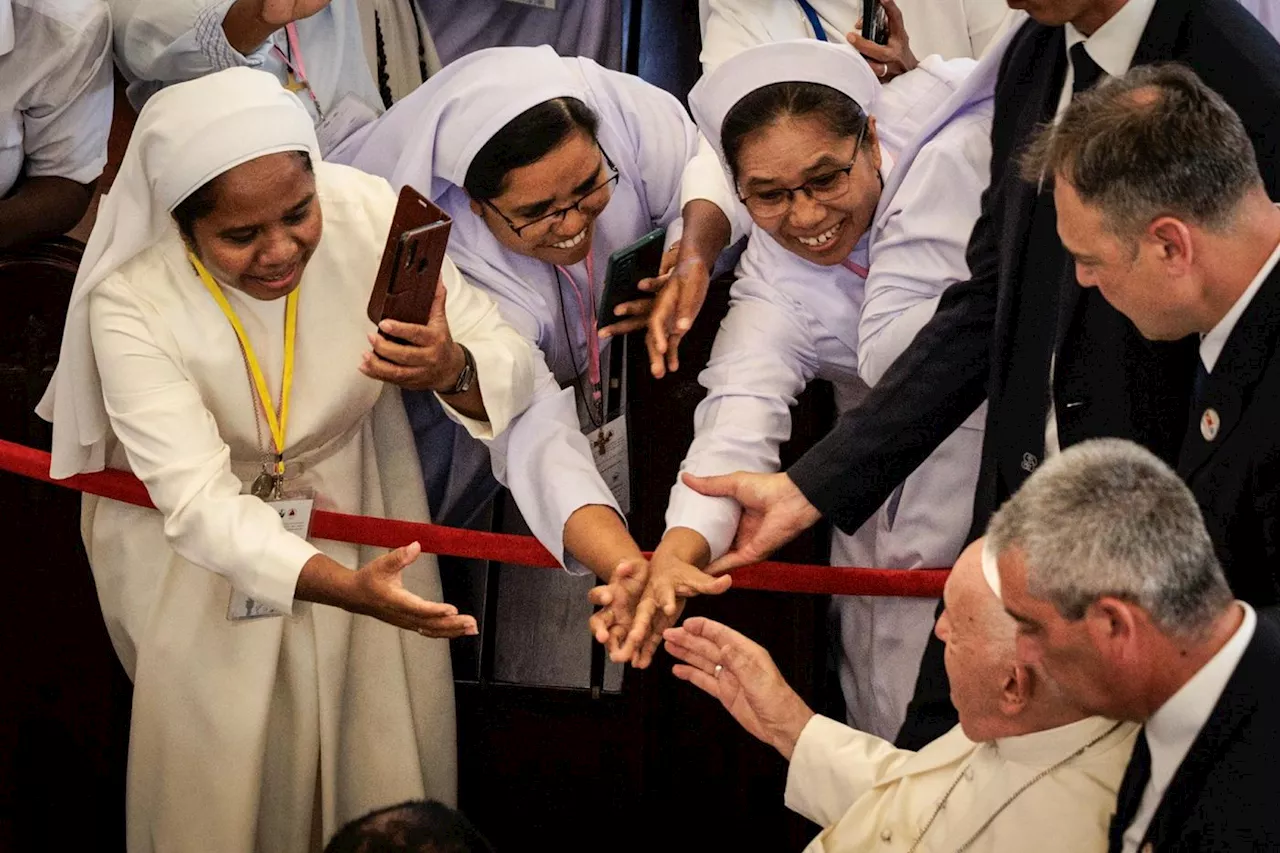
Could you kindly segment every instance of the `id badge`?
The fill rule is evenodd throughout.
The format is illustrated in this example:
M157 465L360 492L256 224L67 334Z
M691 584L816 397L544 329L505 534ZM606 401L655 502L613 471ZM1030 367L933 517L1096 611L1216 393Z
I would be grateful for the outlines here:
M625 415L619 415L586 435L592 451L592 455L598 471L613 495L624 515L630 514L631 504L630 471L626 420Z
M305 540L309 537L309 532L314 503L314 498L298 496L271 501L263 501L278 512L285 530ZM228 621L236 622L284 615L283 613L246 595L238 590L232 589L227 614Z
M326 157L344 141L362 127L378 118L378 113L358 98L350 94L346 94L333 106L327 111L316 127L316 133L322 155Z

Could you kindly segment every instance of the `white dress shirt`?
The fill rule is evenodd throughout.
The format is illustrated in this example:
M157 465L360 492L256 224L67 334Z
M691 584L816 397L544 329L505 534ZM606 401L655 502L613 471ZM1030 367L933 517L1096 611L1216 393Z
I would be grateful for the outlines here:
M0 0L0 199L7 195L21 177L59 177L85 184L99 177L107 158L107 141L112 113L111 23L106 5L100 0Z
M1211 714L1253 636L1256 625L1256 613L1246 602L1237 602L1244 612L1243 621L1232 637L1213 658L1152 715L1145 727L1151 758L1151 774L1138 811L1123 837L1123 853L1135 853L1170 783Z
M1132 60L1157 0L1130 0L1091 35L1085 36L1071 23L1065 24L1067 60L1067 71L1054 120L1060 119L1071 102L1075 76L1070 51L1074 45L1083 42L1087 53L1107 76L1120 77L1129 70ZM1053 391L1053 380L1056 364L1056 351L1051 358L1049 381L1049 408L1046 420L1044 458L1049 458L1060 451Z
M801 733L790 763L785 795L787 806L825 828L804 853L851 853L855 851L908 851L920 837L919 853L950 853L974 837L973 853L1034 850L1038 853L1072 853L1105 849L1108 823L1139 726L1092 717L1050 730L978 744L966 738L959 726L917 752L898 749L888 742L815 715ZM1094 740L1092 748L1027 786L1041 773ZM987 826L982 826L1008 801L1008 807ZM933 822L921 839L921 831L933 816ZM937 809L944 795L947 807Z
M1263 284L1280 262L1280 245L1279 243L1251 283L1211 331L1203 336L1199 350L1201 360L1205 367L1206 372L1211 373L1235 326Z

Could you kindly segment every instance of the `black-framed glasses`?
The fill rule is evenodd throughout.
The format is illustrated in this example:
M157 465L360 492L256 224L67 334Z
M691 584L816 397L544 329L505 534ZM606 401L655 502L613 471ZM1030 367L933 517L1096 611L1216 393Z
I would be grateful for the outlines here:
M489 200L483 200L483 203L492 209L507 225L517 237L525 237L529 230L538 226L534 236L540 236L548 232L555 223L562 220L570 211L577 210L582 213L582 206L593 199L598 201L602 193L620 180L620 173L607 154L597 143L605 165L612 174L604 181L586 192L571 204L551 211L527 222L518 225Z
M851 171L855 167L869 122L865 120L856 141L852 158L848 165L815 176L797 186L770 189L739 196L739 200L755 215L766 218L783 215L791 209L796 193L803 192L813 200L819 202L835 201L848 192L851 181Z

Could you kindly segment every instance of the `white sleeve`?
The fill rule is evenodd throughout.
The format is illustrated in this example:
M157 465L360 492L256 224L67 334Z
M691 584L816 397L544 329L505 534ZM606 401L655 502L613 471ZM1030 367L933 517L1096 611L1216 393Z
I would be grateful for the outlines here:
M967 280L970 274L965 255L969 238L980 211L981 195L989 180L991 150L989 115L965 116L937 136L920 151L892 201L893 206L874 238L859 330L859 370L867 384L874 386L935 312L942 292L955 282Z
M144 483L154 504L164 516L164 535L175 552L191 562L224 576L237 590L276 609L291 614L296 581L305 562L319 551L313 545L285 531L275 510L254 496L241 494L242 485L230 468L230 450L220 436L217 423L202 401L200 390L159 342L168 336L157 315L146 310L120 279L108 278L89 296L90 328L106 407L113 430L126 453L132 472Z
M838 822L858 798L913 756L914 752L898 749L889 742L816 714L805 726L795 746L788 770L785 793L787 807L823 827L828 827Z
M465 416L451 406L449 397L437 395L447 415L464 427L474 438L489 442L508 429L514 419L530 405L534 395L535 364L540 360L524 337L511 325L504 320L494 300L464 278L447 256L440 276L446 288L445 311L453 340L467 347L475 360L476 376L481 388L488 420L480 421Z
M168 84L192 79L235 66L260 67L270 49L270 42L266 42L248 55L242 54L229 44L222 26L223 19L235 0L110 0L115 26L116 59L131 80Z
M735 243L750 230L751 221L745 208L738 200L736 191L715 150L707 139L699 133L697 151L686 165L682 176L681 209L689 202L696 199L705 199L717 205L730 221L732 232L728 245Z
M44 50L31 51L32 59L40 67L28 70L40 80L19 102L23 126L23 172L30 177L62 177L85 185L99 177L107 160L107 141L112 118L113 98L112 64L109 60L111 44L111 22L106 6L97 6L83 30L58 43L43 45Z
M695 410L695 436L680 470L704 477L737 471L772 472L779 469L779 446L791 433L791 407L817 371L817 354L803 308L758 282L741 279L735 284L730 308L715 339L709 362L698 378L708 394ZM666 514L666 528L687 527L700 533L708 542L713 560L729 548L738 524L741 509L733 499L702 496L676 479Z
M814 34L803 11L793 0L709 0L700 59L704 73L709 73L729 58L753 46L791 39L812 38Z
M560 389L539 351L535 356L536 387L533 402L490 446L491 461L495 478L510 490L531 532L571 574L589 574L590 570L565 552L564 529L569 518L576 510L589 505L607 506L623 517L611 492L598 473L588 441L580 430L574 387Z

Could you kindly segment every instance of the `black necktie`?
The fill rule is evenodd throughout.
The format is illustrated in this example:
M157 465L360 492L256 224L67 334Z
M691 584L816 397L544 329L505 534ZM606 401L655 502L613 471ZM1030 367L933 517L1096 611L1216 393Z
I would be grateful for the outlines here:
M1193 384L1193 390L1192 403L1193 409L1199 409L1204 401L1204 397L1209 379L1209 373L1202 359L1197 357L1196 362L1196 372Z
M1092 87L1100 78L1103 74L1103 70L1092 58L1087 51L1084 42L1079 42L1071 47L1069 51L1073 70L1073 96Z
M1111 822L1110 843L1109 851L1116 853L1123 848L1123 837L1138 812L1151 772L1151 757L1147 737L1143 726L1137 739L1117 796L1116 812Z

